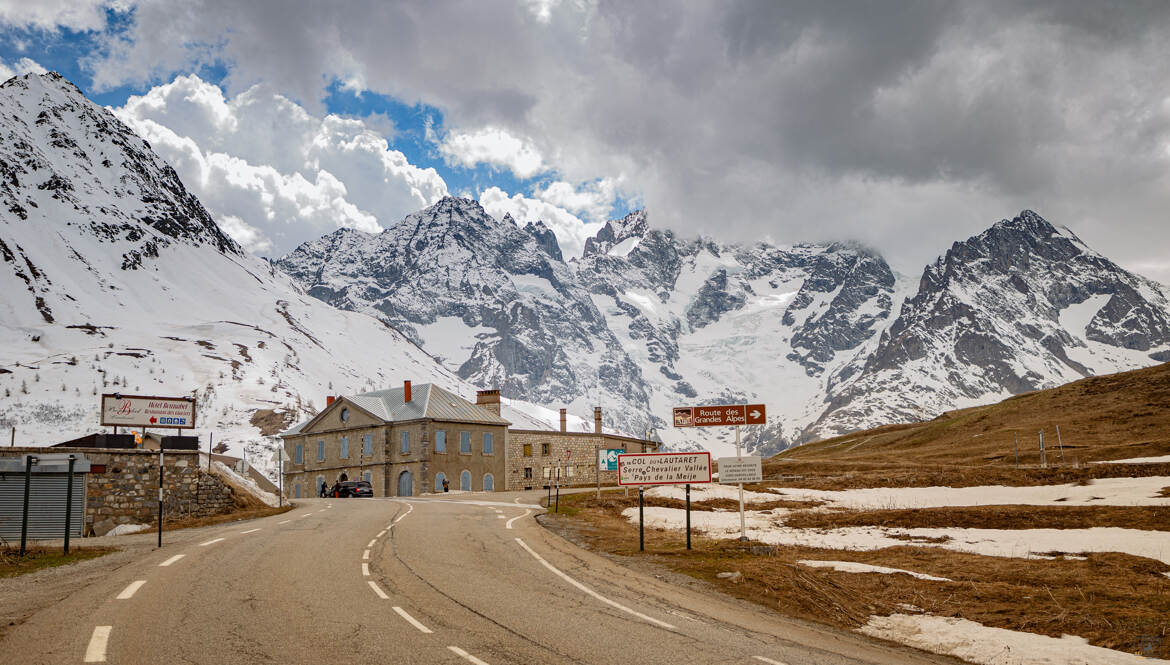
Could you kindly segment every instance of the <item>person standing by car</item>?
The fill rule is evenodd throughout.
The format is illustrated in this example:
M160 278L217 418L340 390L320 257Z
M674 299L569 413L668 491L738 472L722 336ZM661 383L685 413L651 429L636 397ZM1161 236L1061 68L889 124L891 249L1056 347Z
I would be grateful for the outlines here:
M319 489L319 498L326 498L328 491L328 486L326 481L323 478Z
M444 477L442 484L444 493L445 492L449 492L449 483L448 479Z

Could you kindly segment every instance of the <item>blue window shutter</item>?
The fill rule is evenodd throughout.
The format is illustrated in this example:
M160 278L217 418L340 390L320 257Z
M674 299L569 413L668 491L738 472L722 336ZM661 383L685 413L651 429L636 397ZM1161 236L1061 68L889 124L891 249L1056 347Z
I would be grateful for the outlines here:
M342 436L340 444L340 457L344 459L344 458L348 458L348 437Z
M363 440L364 454L372 456L373 452L372 441L372 435L368 434L365 435Z
M460 431L460 453L471 453L470 438L470 432L464 431Z
M446 430L437 430L435 434L435 452L446 452Z
M320 461L325 459L325 442L322 440L318 442L317 451L317 459Z
M303 464L303 444L297 444L295 448L295 463L299 464Z
M404 430L401 434L401 441L400 452L405 454L409 452L409 432Z

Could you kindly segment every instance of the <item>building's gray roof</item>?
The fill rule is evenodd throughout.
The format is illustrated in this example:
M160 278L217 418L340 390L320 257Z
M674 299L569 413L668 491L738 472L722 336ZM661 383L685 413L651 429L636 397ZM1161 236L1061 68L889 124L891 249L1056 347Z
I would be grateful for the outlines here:
M434 384L419 384L412 387L412 400L408 403L404 401L404 388L400 387L343 397L350 402L386 422L398 422L427 418L444 421L460 421L509 426L508 421L487 408L472 403ZM316 417L297 424L283 432L281 436L296 435Z

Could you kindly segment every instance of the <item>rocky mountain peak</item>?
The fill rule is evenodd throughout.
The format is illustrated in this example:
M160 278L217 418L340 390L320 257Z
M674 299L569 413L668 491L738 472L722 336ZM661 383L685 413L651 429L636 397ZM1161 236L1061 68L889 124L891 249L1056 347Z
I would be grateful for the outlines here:
M649 228L645 208L630 213L621 219L608 221L594 237L586 240L583 256L608 253L617 246L619 255L628 254L635 244L647 234Z

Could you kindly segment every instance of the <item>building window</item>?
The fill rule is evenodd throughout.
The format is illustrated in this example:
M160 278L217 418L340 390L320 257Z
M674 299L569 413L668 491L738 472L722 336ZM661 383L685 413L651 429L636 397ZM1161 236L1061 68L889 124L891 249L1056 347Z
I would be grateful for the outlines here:
M317 460L322 462L325 458L325 441L321 440L317 442Z
M532 444L523 444L523 457L531 457L533 452L532 448Z
M437 430L435 433L435 442L434 451L438 453L446 453L446 430Z
M494 479L493 474L489 473L484 475L483 482L483 491L494 491Z
M363 438L363 454L367 456L372 456L373 452L372 435L367 433Z
M295 464L304 464L304 447L302 443L298 443L295 448Z
M466 431L460 431L460 452L463 454L470 454L471 450L470 439L470 432Z
M349 412L348 408L344 407L340 411L339 416L342 423L349 421Z
M301 498L301 485L299 483L294 485L294 498Z
M493 434L484 432L483 437L483 454L494 454L494 445Z
M471 476L469 471L463 470L460 476L460 489L464 491L471 491Z
M550 453L550 445L547 443L541 443L541 452L542 456L548 456Z
M400 453L405 454L409 453L410 444L409 443L409 432L404 430L401 434Z
M533 475L533 471L532 467L524 467L524 479L532 479Z
M344 436L340 440L340 458L344 459L348 459L348 437Z
M546 481L551 479L552 475L551 467L543 467L543 476Z

